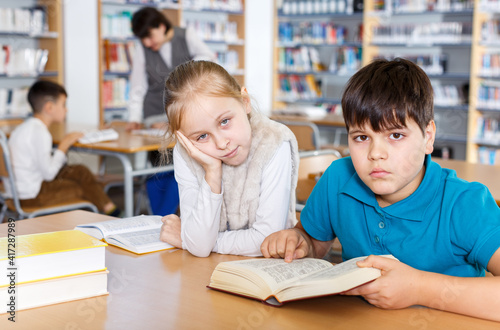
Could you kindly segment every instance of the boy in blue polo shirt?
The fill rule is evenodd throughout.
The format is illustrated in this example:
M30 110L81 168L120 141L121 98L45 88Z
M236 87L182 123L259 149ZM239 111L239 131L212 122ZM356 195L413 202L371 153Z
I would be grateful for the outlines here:
M488 189L480 183L470 183L458 178L454 170L444 169L430 159L436 131L433 115L433 91L428 77L418 66L404 59L396 59L392 61L377 60L358 71L347 84L342 101L343 114L348 133L350 156L333 162L316 185L301 214L301 220L295 228L278 232L267 237L260 248L265 257L284 258L286 262L305 257L323 257L330 248L334 238L338 237L342 245L343 260L365 255L371 255L358 266L379 268L382 272L381 278L345 293L349 295L361 295L370 303L381 308L394 309L420 305L493 320L500 321L500 210ZM392 253L399 261L378 256ZM495 276L484 277L486 269Z

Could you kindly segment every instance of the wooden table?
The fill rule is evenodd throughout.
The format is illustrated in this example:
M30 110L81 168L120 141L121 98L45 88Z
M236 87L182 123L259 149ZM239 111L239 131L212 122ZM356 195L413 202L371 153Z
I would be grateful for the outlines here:
M257 301L207 289L212 271L219 262L240 259L244 257L213 254L207 258L197 258L182 250L157 252L141 256L110 246L106 250L106 264L109 271L108 288L110 295L75 301L17 312L15 328L7 319L7 314L0 315L0 329L217 329L406 329L500 329L500 323L425 308L415 307L399 310L383 310L372 306L357 297L332 296L288 303L280 308L267 306ZM74 211L15 222L17 235L70 229L79 224L105 220L110 217L84 211ZM0 224L0 236L7 236L7 224Z
M474 182L479 182L487 186L500 207L500 166L477 164L472 163L460 160L444 160L440 158L433 158L433 160L445 168L453 169L457 172L457 176L467 181Z

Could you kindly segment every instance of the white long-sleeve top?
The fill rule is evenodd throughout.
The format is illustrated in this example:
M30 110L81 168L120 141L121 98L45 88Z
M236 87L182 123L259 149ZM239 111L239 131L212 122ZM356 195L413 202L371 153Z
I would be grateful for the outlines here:
M266 237L274 232L285 229L287 221L290 199L292 165L290 161L291 155L289 142L283 142L262 173L258 210L255 223L247 229L219 232L220 215L224 192L217 194L213 193L207 182L203 180L200 188L197 178L191 171L178 151L174 147L174 172L179 187L181 219L181 231L182 247L197 256L206 256L211 252L252 256L261 256L260 247Z
M31 199L36 197L40 190L43 181L52 181L66 162L67 158L65 153L57 148L52 154L53 144L52 137L46 125L38 118L33 117L26 120L13 131L8 142L15 178L15 180L20 199Z
M130 85L130 97L128 107L129 118L128 119L129 122L142 122L143 118L143 101L148 89L147 77L144 50L143 46L139 44L135 50L133 58L133 64L131 74L129 79ZM215 61L215 54L197 35L195 30L191 28L186 28L186 41L189 53L194 60L206 60ZM161 47L159 51L161 57L169 68L172 66L172 46L170 42L166 42Z

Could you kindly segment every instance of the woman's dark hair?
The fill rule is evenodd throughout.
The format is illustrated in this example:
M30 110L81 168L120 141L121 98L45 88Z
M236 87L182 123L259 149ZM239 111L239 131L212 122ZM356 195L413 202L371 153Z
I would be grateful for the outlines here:
M154 8L150 7L144 7L139 10L133 14L131 23L132 25L132 30L135 36L141 39L150 36L150 30L154 28L158 28L162 24L166 27L165 34L172 28L172 24L161 12Z

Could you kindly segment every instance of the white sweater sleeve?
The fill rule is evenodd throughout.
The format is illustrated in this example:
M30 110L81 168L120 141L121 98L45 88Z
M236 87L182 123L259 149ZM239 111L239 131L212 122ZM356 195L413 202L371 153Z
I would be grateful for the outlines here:
M212 251L224 254L233 254L249 256L261 256L260 247L264 239L271 234L275 232L286 228L290 201L291 179L292 166L291 159L291 150L289 142L284 142L277 151L267 166L263 171L258 208L255 223L249 229L219 232L216 245Z
M214 194L205 180L201 186L200 186L196 177L190 170L185 161L179 153L174 147L174 171L179 190L181 221L181 230L182 248L187 250L195 256L204 257L208 256L212 250L216 242L220 219L220 214L222 203L222 194Z
M290 197L292 167L290 146L288 142L284 142L277 151L263 172L258 208L255 222L251 228L240 230L219 232L220 214L223 194L214 194L206 182L200 187L195 176L188 168L184 160L174 148L174 160L175 176L179 186L181 217L181 231L182 247L194 255L202 257L209 255L211 251L226 254L234 254L252 256L261 256L260 246L265 237L286 227Z

